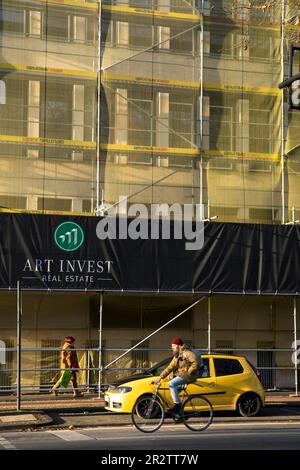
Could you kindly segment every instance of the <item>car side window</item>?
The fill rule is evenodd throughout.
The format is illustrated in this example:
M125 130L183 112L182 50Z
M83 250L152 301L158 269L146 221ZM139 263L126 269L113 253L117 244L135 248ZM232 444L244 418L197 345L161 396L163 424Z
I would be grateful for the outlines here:
M222 376L233 375L240 374L244 372L244 370L242 366L238 360L234 359L214 358L214 362L216 374L217 377Z
M203 358L203 368L199 371L199 375L198 378L208 378L210 377L210 373L209 358Z

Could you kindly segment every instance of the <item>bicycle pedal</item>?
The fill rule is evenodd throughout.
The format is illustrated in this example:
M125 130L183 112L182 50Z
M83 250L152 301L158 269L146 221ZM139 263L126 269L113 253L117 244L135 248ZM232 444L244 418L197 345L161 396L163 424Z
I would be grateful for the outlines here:
M182 423L184 420L182 415L178 414L174 414L173 417L174 422L177 423Z

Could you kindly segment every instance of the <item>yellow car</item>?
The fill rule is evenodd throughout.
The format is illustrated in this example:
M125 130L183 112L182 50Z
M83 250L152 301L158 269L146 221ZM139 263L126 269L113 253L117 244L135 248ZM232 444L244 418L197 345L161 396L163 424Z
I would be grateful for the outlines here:
M196 383L201 384L202 388L192 384L189 385L187 390L189 394L200 393L206 396L211 403L215 411L236 410L243 416L250 417L257 415L265 404L265 392L255 368L245 357L216 354L202 356L204 367L200 373ZM152 394L156 387L150 383L165 369L172 358L167 358L142 374L137 374L117 382L109 386L105 393L105 406L106 410L122 413L131 413L132 410L138 398ZM170 392L168 385L171 375L161 382L161 387L160 392L172 407L173 405Z

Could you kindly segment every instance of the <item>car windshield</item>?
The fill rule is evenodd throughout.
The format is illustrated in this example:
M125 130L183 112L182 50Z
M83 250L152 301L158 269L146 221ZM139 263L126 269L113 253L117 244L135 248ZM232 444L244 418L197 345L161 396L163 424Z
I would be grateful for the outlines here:
M168 357L145 371L145 373L150 374L154 376L159 376L164 369L165 369L172 359L172 357ZM203 370L199 372L199 378L205 378L210 377L210 373L209 360L208 358L204 358L203 361L204 368Z
M156 364L150 368L146 370L146 373L148 373L154 376L158 376L166 367L170 362L172 358L173 357L169 357Z

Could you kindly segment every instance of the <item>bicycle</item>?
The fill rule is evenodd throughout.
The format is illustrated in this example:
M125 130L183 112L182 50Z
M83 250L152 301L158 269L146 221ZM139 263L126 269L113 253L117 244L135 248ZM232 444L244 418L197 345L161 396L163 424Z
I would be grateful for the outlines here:
M133 408L131 414L131 418L134 425L139 431L146 433L151 433L157 431L163 424L165 417L166 409L169 405L165 398L159 393L160 384L157 384L155 392L150 396L143 396L138 399ZM178 419L173 413L173 420L176 422L183 422L186 427L192 431L203 431L209 427L213 420L213 408L209 400L201 394L189 394L187 391L188 383L178 388L185 393L181 399L182 407L182 414ZM199 384L193 384L201 387L203 386Z

